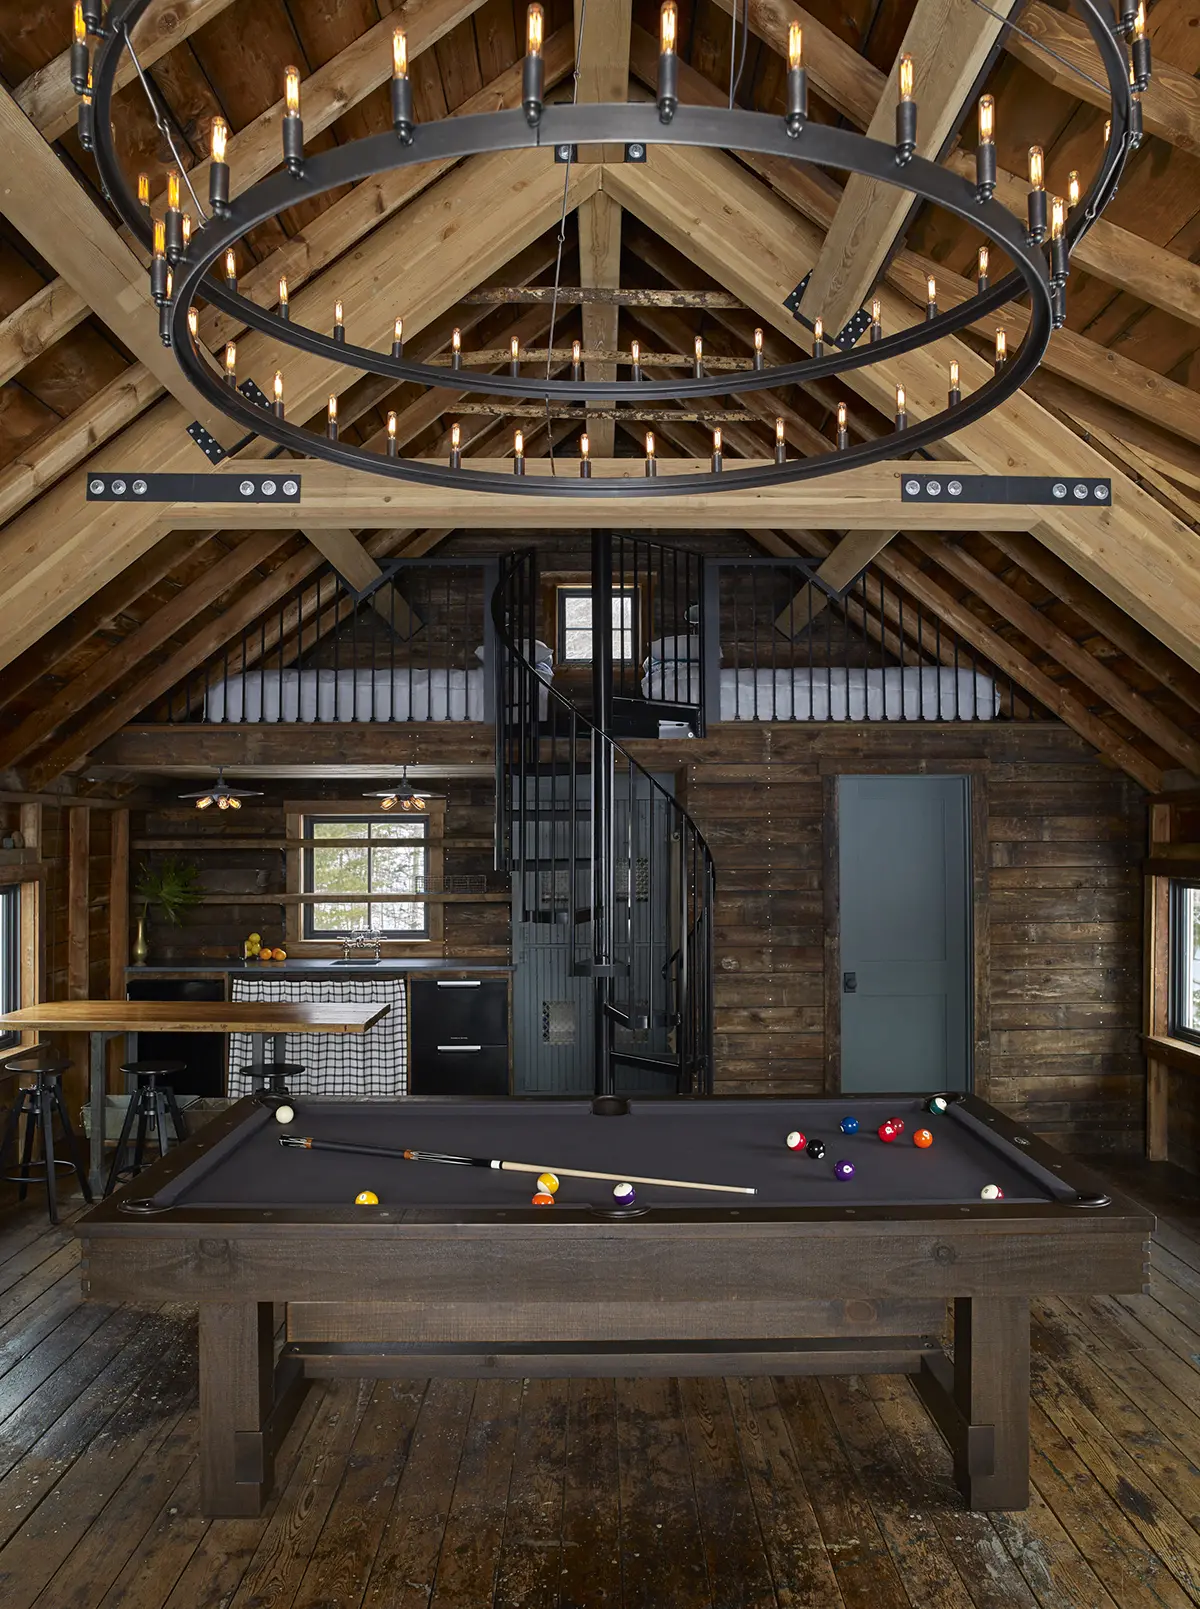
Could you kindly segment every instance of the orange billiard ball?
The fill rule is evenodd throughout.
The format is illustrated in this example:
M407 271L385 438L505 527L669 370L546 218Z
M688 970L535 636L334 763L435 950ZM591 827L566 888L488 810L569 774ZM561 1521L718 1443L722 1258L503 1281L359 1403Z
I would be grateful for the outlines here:
M926 1129L917 1129L913 1135L913 1141L914 1145L922 1149L931 1147L933 1141L933 1137L931 1132Z
M536 1206L554 1205L555 1199L553 1195L547 1192L540 1191L532 1196L532 1204Z

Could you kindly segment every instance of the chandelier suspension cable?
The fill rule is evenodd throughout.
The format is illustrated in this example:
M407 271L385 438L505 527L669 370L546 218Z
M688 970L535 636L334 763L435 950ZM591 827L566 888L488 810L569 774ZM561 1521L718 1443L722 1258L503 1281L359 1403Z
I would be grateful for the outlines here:
M1071 73L1101 92L1106 92L1110 86L1093 77L1068 58L1024 29L1017 23L987 4L985 0L971 0L972 4L1003 25L1003 30L1016 34L1042 54L1058 63Z
M744 70L748 48L750 0L742 0L743 8L743 24L740 57L737 62L736 78L734 70L735 57L737 57L738 0L733 0L731 15L731 39L730 82L728 106L730 110L734 110L736 93L740 85Z
M168 122L168 112L161 106L133 45L128 24L123 29L124 41L146 97L155 124L171 152L178 172L192 199L201 223L205 222L208 215L193 186L189 172L180 155Z
M546 380L550 380L552 376L554 337L561 279L571 171L573 163L573 147L569 146L565 164L561 210L558 229L555 268L547 345ZM581 0L573 79L572 105L578 105L581 54L587 10L587 0ZM549 396L545 400L548 454L551 476L557 476Z
M106 193L135 237L152 249L151 282L162 338L193 385L221 412L280 449L421 484L546 495L617 497L779 485L919 451L981 420L1020 388L1040 363L1052 330L1064 324L1070 252L1107 204L1142 130L1141 96L1152 72L1143 0L1117 0L1116 18L1105 0L1072 0L1102 63L1113 110L1087 191L1073 171L1066 198L1047 193L1045 151L1030 146L1027 217L996 200L995 101L981 96L974 178L916 154L920 63L901 61L895 142L809 119L801 26L788 32L786 114L747 111L735 104L744 64L733 64L739 17L731 33L731 108L688 106L678 98L678 10L674 0L662 5L657 96L653 102L580 103L580 59L587 0L581 0L571 100L544 102L543 7L532 5L519 107L419 124L413 112L404 29L393 33L392 128L313 153L305 152L300 73L288 68L282 135L284 164L231 199L225 118L214 117L209 212L191 232L179 210L180 174L170 176L165 220L152 217L144 175L135 195L117 157L112 121L114 84L130 32L155 0L113 0L106 17L90 6L72 47L71 74ZM898 187L983 233L974 293L951 306L930 281L924 320L884 330L876 297L869 328L857 320L838 339L795 332L807 352L792 362L764 363L760 330L741 367L704 363L698 335L692 374L648 378L637 350L621 356L612 380L585 379L575 341L569 379L553 378L573 161L577 148L620 144L638 161L650 146L752 152L809 169L831 169ZM330 334L292 317L283 281L278 304L263 305L238 290L233 248L255 229L293 206L389 172L499 153L537 151L560 157L564 169L544 370L523 373L515 336L508 372L467 368L457 331L452 365L407 359L399 316L390 351L348 342L339 301ZM199 302L335 370L353 369L396 383L541 404L549 440L549 473L528 475L520 446L508 474L427 459L375 452L288 420L281 399L263 408L237 387L236 346L226 346L223 369L199 339ZM667 400L677 407L847 375L875 364L882 384L919 402L915 409L897 401L894 431L852 444L844 430L826 454L789 459L786 442L776 439L774 455L727 465L715 448L711 467L661 475L648 437L645 481L592 472L582 441L579 478L558 476L551 405L570 404L564 417L586 416L600 392L613 412ZM930 358L910 387L897 360L967 331L1019 299L1025 302L1023 335L1008 348L999 329L993 368L952 366L942 408ZM178 161L175 143L147 75L134 59L158 127ZM996 281L987 274L988 250L1012 266ZM742 0L741 31L748 38L748 0ZM87 33L101 40L93 59Z

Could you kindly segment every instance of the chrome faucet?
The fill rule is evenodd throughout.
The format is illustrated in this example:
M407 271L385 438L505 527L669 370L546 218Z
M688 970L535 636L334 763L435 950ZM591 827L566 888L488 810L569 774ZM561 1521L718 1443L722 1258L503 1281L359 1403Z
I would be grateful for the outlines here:
M382 957L379 937L368 930L356 930L341 936L343 948L343 959L349 961L353 959L352 950L373 949L373 955L369 958L377 961Z

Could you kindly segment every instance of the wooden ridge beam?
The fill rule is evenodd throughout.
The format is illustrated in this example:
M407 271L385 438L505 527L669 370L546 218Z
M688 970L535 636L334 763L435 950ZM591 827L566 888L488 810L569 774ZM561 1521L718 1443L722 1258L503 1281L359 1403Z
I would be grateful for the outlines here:
M65 50L21 82L13 93L16 102L48 143L56 140L76 125L78 97L70 82L69 50ZM231 0L173 0L169 6L152 8L140 21L133 34L133 44L143 68L148 70L171 50L229 7ZM126 51L116 76L115 89L120 89L137 78L136 68Z
M262 305L274 305L279 277L283 273L294 290L331 264L450 169L448 164L423 164L419 169L365 180L240 279L240 290ZM0 471L0 525L16 516L25 506L128 425L162 395L163 388L147 369L135 363ZM521 83L519 62L458 108L454 116L519 105ZM557 83L569 71L573 49L568 29L560 29L547 40L544 52L547 86ZM245 326L211 307L201 310L201 336L212 349L242 334Z
M140 260L113 228L90 195L45 141L6 91L0 88L0 146L6 154L0 184L0 210L175 399L227 446L236 439L236 427L192 389L172 355L159 339L157 310L150 298L147 274Z
M971 95L1007 17L1019 0L995 0L985 11L970 0L917 0L897 57L866 131L870 138L886 143L894 143L899 61L907 54L915 66L915 99L919 108L916 153L935 161L964 118ZM831 339L867 301L915 206L914 198L899 186L851 173L800 304L800 311L810 322L820 315Z
M916 532L907 539L947 574L957 579L1039 649L1051 656L1062 668L1132 724L1139 731L1193 773L1200 773L1200 744L1104 663L1081 646L995 573L954 541L942 541Z
M390 337L394 306L403 297L408 327L415 334L451 307L463 292L498 270L560 218L563 178L542 152L531 151L480 158L443 176L385 228L375 231L338 269L337 290L358 313L359 338L381 347ZM5 568L9 606L0 628L0 665L6 663L154 543L161 528L157 510L85 503L80 485L63 485L0 532L0 566ZM194 470L196 449L184 432L186 418L174 404L163 402L97 457L95 468L137 468L149 471ZM289 354L288 399L293 416L304 417L322 405L339 370L324 359L300 352ZM318 279L293 302L297 318L320 326L328 311L329 287ZM240 366L251 374L274 358L273 342L253 334L241 343ZM573 205L595 192L598 168L572 169L567 200ZM394 520L358 521L342 515L336 525L391 524Z
M1043 541L1193 665L1200 667L1200 538L1030 398L1018 393L1001 409L952 437L952 447L987 474L1112 474L1114 489L1113 507L1100 511L1059 508L1039 509L1033 528ZM801 347L811 344L807 331L793 319L783 303L821 247L818 233L744 168L722 153L661 147L651 164L605 168L605 187L638 216ZM964 393L975 391L992 372L992 365L959 340L946 339L936 352L926 349L847 373L848 384L886 415L892 407L896 383L905 384L910 414L920 420L945 407L947 359L957 358ZM911 320L911 304L885 285L881 298L886 327L899 328ZM801 519L839 529L887 526L889 518L851 522L836 515L826 522ZM980 524L991 524L990 517L979 511Z
M1020 24L1033 42L1010 32L1004 43L1007 51L1045 81L1102 110L1111 106L1106 90L1099 89L1094 80L1104 81L1099 58L1084 26L1076 17L1056 10L1042 0L1034 0L1021 11ZM1191 154L1200 156L1200 81L1167 63L1154 60L1152 78L1142 97L1144 130Z
M77 291L61 277L49 282L0 322L0 385L5 384L51 345L71 331L88 316L89 308Z

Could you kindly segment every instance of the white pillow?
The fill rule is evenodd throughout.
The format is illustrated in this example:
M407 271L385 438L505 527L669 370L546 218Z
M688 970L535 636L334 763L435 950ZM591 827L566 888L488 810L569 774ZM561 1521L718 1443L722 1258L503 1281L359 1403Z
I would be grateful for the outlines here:
M530 662L537 666L551 666L553 661L553 654L551 648L539 640L533 643L533 652ZM486 657L484 645L480 645L475 651L475 655L480 662L484 662ZM525 655L529 658L529 644L527 639L524 647Z
M701 642L698 635L682 634L659 638L650 642L647 649L647 657L654 660L678 662L683 661L699 661L701 657Z

